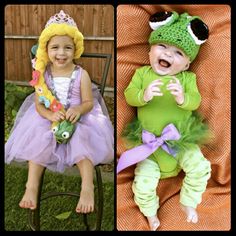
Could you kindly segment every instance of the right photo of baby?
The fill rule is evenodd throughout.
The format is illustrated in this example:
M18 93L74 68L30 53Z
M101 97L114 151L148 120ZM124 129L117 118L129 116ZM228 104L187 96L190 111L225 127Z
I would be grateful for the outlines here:
M231 96L231 9L229 5L202 5L117 5L117 91L116 95L117 113L117 124L116 205L116 225L118 231L229 231L231 227Z

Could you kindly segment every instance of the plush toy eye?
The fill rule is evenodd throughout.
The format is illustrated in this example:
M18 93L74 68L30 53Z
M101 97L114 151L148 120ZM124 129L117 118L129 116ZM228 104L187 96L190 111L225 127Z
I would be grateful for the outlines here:
M209 30L207 26L204 22L197 18L194 18L189 24L187 28L188 28L188 31L194 40L197 45L201 45L202 44L208 39L209 35Z
M66 131L62 133L62 136L64 139L68 139L69 137L69 132Z
M164 25L170 22L173 18L173 13L171 12L166 11L164 12L158 12L152 15L149 19L149 24L152 29L155 30Z
M52 132L55 133L58 131L58 127L56 126L52 128Z

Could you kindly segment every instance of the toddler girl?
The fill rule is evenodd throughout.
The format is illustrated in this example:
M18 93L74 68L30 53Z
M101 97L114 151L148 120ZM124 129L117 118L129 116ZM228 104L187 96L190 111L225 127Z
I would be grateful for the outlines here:
M62 11L49 19L39 38L36 58L35 69L33 72L33 78L29 83L34 86L36 92L28 97L23 104L19 111L12 131L10 137L5 145L5 162L9 163L14 160L19 162L28 161L28 178L25 193L19 204L20 207L34 209L37 207L37 197L39 185L39 181L45 168L62 173L66 167L77 166L80 172L82 180L81 187L80 198L76 207L76 212L81 213L88 213L94 211L94 193L93 174L94 166L101 163L105 164L111 162L114 154L113 139L113 128L110 120L103 100L96 86L92 85L90 78L86 70L74 63L74 59L79 59L84 50L83 41L83 36L78 29L74 20Z

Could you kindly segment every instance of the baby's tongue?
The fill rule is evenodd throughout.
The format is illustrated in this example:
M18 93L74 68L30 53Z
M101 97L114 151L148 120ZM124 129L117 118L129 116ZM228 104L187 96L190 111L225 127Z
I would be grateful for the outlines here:
M161 66L165 67L169 67L170 66L169 62L168 62L164 60L160 60L159 63Z

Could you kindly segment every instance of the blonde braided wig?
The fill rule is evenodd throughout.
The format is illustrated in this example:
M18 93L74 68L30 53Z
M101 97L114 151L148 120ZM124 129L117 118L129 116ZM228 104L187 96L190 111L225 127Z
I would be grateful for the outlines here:
M45 106L53 111L53 107L50 105L54 102L52 101L57 101L57 103L59 103L53 95L47 86L45 82L44 73L49 60L47 52L47 45L51 37L58 35L65 35L70 36L73 40L75 46L75 50L74 59L79 59L84 50L83 41L84 38L82 34L78 29L76 26L69 25L66 23L62 23L58 24L56 23L52 23L43 30L39 38L38 49L37 48L36 59L35 70L39 72L39 76L37 84L34 85L36 93L42 98L43 97L44 97L44 101L48 101L49 102L44 102ZM62 109L64 109L65 108L61 105Z

